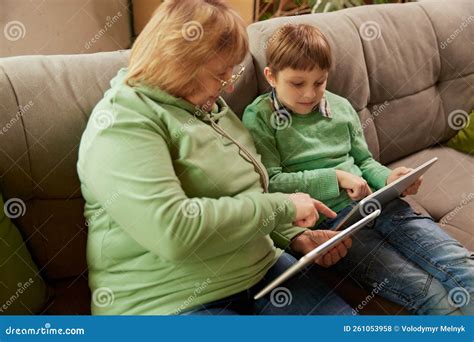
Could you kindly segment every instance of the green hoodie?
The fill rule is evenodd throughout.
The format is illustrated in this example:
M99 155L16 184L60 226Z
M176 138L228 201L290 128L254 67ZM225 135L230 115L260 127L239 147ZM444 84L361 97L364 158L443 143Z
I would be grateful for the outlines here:
M274 246L274 241L284 248L290 239L306 229L291 225L295 218L295 208L286 195L279 193L264 193L261 178L254 165L245 158L236 143L218 133L210 123L211 115L199 111L189 102L172 96L158 89L144 86L130 87L124 83L126 69L122 69L111 83L111 87L94 109L82 137L79 151L78 172L85 201L85 216L89 228L87 250L93 314L174 314L189 310L199 305L223 298L246 289L260 281L282 252ZM219 99L212 117L232 137L258 161L258 167L264 169L253 143L251 135L223 100Z

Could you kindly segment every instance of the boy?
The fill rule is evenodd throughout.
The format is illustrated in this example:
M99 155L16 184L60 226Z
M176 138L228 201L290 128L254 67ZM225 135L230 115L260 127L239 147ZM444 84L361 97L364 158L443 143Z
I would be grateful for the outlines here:
M285 25L276 32L269 41L266 53L267 63L264 74L273 91L259 97L246 108L243 118L244 124L251 132L270 178L270 191L292 193L298 191L305 192L324 203L338 213L337 217L317 225L317 229L331 229L350 211L355 202L406 174L410 169L402 167L391 170L374 160L368 149L357 113L346 99L325 90L332 61L330 45L324 35L315 27L308 25ZM474 299L470 299L474 291L474 256L446 233L430 218L415 213L405 201L398 199L387 204L372 228L365 227L353 238L353 245L347 256L334 266L341 274L349 274L358 281L370 287L377 287L381 295L404 306L412 312L419 314L474 314ZM421 183L421 177L405 191L405 195L416 193ZM460 303L455 301L454 297L461 294L467 298Z

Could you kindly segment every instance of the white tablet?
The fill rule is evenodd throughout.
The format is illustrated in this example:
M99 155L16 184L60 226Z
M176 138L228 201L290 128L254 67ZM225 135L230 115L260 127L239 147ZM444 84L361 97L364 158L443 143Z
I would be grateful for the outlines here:
M375 211L362 219L350 227L342 231L305 255L268 285L256 294L253 299L257 300L260 299L273 289L285 281L290 278L317 258L323 255L343 240L362 228L368 223L372 221L380 214L380 210L375 210Z
M362 218L376 209L381 209L382 211L384 205L397 198L412 184L434 164L439 159L435 157L416 168L407 174L399 178L395 181L368 196L361 200L333 230L340 230L358 221Z

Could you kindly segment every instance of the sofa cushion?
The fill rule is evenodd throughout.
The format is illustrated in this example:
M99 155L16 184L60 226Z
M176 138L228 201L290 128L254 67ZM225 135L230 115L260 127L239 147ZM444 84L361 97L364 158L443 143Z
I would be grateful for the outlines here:
M413 154L388 166L394 168L400 166L415 167L434 157L440 159L424 175L423 182L417 194L409 197L428 212L450 234L468 248L474 251L474 172L474 157L444 146L438 146Z
M33 261L20 233L9 218L13 219L22 216L26 211L26 206L23 201L17 198L10 198L4 203L0 193L0 272L1 276L0 281L0 314L6 314L10 315L19 314L29 314L38 313L43 306L47 298L47 288L39 272L37 267Z

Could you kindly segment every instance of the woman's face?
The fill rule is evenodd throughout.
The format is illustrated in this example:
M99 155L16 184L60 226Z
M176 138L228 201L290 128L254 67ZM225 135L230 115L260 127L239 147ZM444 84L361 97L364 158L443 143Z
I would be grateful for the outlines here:
M234 90L234 86L230 85L223 89L222 88L222 81L227 81L232 77L233 65L229 65L226 59L221 56L217 55L201 68L203 69L198 74L197 79L199 86L199 90L190 96L186 97L186 100L208 111L214 104L223 90L230 93Z

